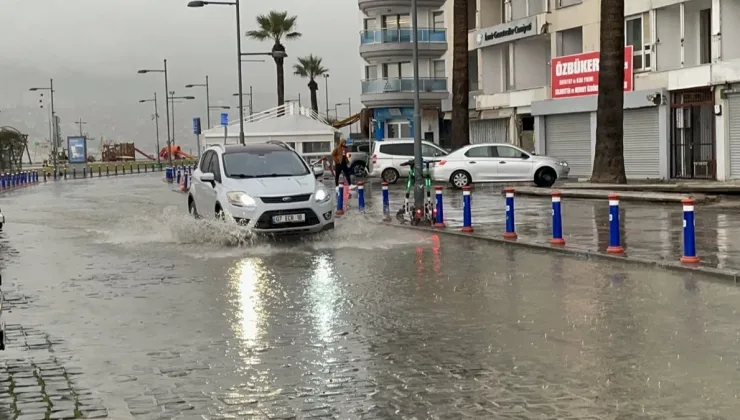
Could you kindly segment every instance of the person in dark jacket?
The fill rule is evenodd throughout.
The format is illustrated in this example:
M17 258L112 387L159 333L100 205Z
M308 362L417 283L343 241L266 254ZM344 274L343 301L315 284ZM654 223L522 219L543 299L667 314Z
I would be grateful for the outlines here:
M335 184L338 188L340 176L343 174L346 179L346 185L349 185L350 189L354 189L355 187L352 183L351 178L351 174L349 166L349 159L347 155L346 144L346 140L342 139L337 147L335 147L331 154L332 159L334 163Z

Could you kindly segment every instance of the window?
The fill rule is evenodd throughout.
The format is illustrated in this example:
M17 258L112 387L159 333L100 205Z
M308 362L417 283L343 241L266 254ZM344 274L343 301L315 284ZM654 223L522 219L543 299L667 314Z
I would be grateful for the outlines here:
M244 152L228 153L224 155L224 167L226 176L233 178L285 177L294 176L304 176L310 174L310 171L302 159L293 151L281 150L279 151L253 152Z
M411 62L401 62L397 63L388 63L382 65L382 78L401 78L406 77L408 78L413 77L413 68Z
M558 57L582 53L583 51L583 31L582 27L578 27L556 32L556 53Z
M368 18L364 19L364 30L368 31L375 30L376 28L376 19L372 18Z
M368 80L374 80L378 78L377 75L377 66L365 66L365 79Z
M223 180L221 178L220 161L219 157L217 153L213 152L211 155L210 163L209 164L210 168L210 172L214 174L214 180L219 183Z
M396 122L389 122L387 125L387 133L386 138L392 139L407 138L411 138L410 123L407 121L400 121Z
M522 152L519 150L512 147L504 146L496 146L496 157L505 158L522 158Z
M413 143L400 143L398 144L382 144L379 149L380 153L382 153L394 156L414 156L413 147Z
M558 0L558 7L563 8L561 7L573 6L571 5L581 4L583 0Z
M493 151L493 146L478 146L480 147L475 147L468 150L465 154L466 157L475 158L488 158L495 157Z
M429 144L426 144L422 143L422 156L426 157L430 157L441 156L447 155L447 153L436 147Z
M699 14L700 31L699 36L699 64L707 64L711 62L711 9L702 9Z
M441 11L436 11L432 13L433 22L433 26L432 27L435 31L438 30L443 30L445 29L444 22L444 13Z
M400 15L388 15L382 16L381 21L381 25L383 29L388 29L411 28L411 19L410 14L402 14Z
M306 142L302 143L302 153L318 153L331 152L330 142Z
M445 60L435 60L433 63L433 77L437 79L444 79L446 76L446 65Z
M650 59L650 46L644 38L644 34L643 19L641 15L640 16L628 18L625 22L625 46L633 46L633 66L635 70L645 70L649 69L651 64Z
M210 171L210 162L211 156L214 152L210 151L207 151L201 158L199 165L199 168L201 172L205 173L209 173Z

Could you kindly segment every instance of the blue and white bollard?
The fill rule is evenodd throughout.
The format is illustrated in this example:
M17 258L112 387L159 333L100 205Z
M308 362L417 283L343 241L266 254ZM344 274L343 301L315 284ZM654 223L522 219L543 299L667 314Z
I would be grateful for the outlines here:
M561 192L555 190L552 194L552 237L550 241L552 245L565 245L565 241L563 237L562 228L561 196Z
M472 196L471 198L472 186L463 186L463 225L461 229L462 232L471 233L474 231L472 224Z
M361 181L357 183L358 195L358 210L362 213L366 212L365 211L365 199L364 186L364 182Z
M517 236L515 228L515 219L514 196L514 188L505 188L506 215L505 232L503 236L506 239L517 239Z
M383 217L383 221L388 222L392 221L390 213L389 187L387 182L382 182L382 197Z
M34 173L34 179L37 184L39 181L39 173L37 169Z
M175 170L171 167L167 167L165 170L165 179L167 183L172 183L174 178L173 174L173 170Z
M344 187L343 183L340 182L337 188L337 203L336 216L340 216L344 214Z
M182 176L181 169L178 168L176 171L176 183L179 184L180 184Z
M434 227L439 228L445 228L446 226L444 221L443 198L443 186L435 186L435 216Z
M613 193L608 195L609 203L609 245L606 251L613 254L621 254L625 251L621 244L620 233L619 199L619 195Z
M6 174L1 174L0 177L0 188L4 189L6 188L6 184L7 178Z
M82 171L83 178L87 178L87 168L85 167L83 167L83 173Z
M695 200L689 198L685 198L682 200L683 212L683 254L680 260L683 263L692 264L696 264L700 262L700 260L696 253L695 226L695 216L694 212Z

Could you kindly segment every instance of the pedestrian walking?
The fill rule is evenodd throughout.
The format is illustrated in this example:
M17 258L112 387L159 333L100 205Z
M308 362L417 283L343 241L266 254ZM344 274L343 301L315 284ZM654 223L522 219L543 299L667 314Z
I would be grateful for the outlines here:
M356 185L352 185L351 174L349 167L349 158L347 157L346 140L342 139L337 147L335 147L331 154L334 163L335 185L338 188L340 176L343 174L350 189L355 189Z

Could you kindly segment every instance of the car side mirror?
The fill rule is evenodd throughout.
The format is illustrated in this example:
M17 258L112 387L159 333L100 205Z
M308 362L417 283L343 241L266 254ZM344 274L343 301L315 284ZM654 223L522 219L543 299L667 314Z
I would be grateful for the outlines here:
M200 175L200 181L205 182L213 182L215 181L215 177L213 173L204 173Z
M325 168L321 167L316 166L318 167L313 167L313 172L316 178L322 177L324 174L324 169Z

